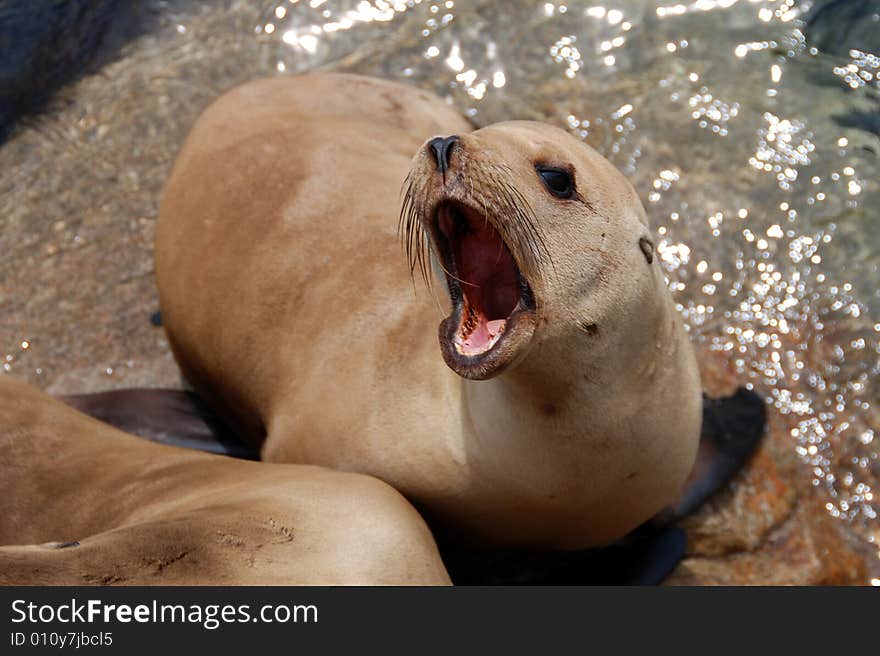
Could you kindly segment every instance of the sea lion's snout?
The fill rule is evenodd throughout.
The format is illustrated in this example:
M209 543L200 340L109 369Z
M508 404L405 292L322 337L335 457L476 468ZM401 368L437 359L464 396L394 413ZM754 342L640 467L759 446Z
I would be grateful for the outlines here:
M465 378L484 379L497 375L525 352L535 328L537 304L532 284L541 278L547 248L537 228L537 219L523 194L516 189L517 181L509 165L471 135L430 138L418 151L405 184L400 226L412 272L418 268L427 281L429 269L434 268L447 285L453 311L441 324L439 333L441 352L451 369Z
M437 164L438 173L445 174L448 169L452 154L459 139L458 135L454 135L447 137L436 137L427 142L427 148Z

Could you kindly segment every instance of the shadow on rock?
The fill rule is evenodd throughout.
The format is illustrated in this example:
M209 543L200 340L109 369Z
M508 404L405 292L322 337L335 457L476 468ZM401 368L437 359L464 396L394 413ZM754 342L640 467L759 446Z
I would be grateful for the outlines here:
M120 0L8 0L0 4L0 143L7 137L16 121L27 115L40 111L58 89L86 73L93 72L113 59L127 41L149 30L156 21L157 14L149 2L138 0L124 2Z

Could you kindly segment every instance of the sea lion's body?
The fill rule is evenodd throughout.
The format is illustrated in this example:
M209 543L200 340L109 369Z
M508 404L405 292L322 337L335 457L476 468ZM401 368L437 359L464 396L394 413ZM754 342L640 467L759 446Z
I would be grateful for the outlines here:
M448 584L448 578L431 535L418 513L391 487L370 477L306 466L253 463L152 443L111 428L8 376L0 374L0 495L4 500L0 531L0 585L75 584L238 584L261 585L321 584Z
M177 360L188 380L237 430L261 447L265 461L315 464L377 476L402 492L441 527L475 542L572 549L609 542L652 516L675 497L694 461L700 429L700 386L694 356L666 288L657 258L648 257L649 228L637 196L625 179L597 154L558 129L528 124L500 124L476 132L448 106L429 94L396 84L352 76L316 75L260 81L233 90L205 111L185 143L164 193L157 232L156 261L163 319ZM435 297L413 281L396 234L402 186L410 171L425 184L424 194L466 194L469 182L452 167L448 178L435 180L422 144L436 135L461 135L459 166L477 166L479 158L497 157L534 210L553 260L531 282L538 300L528 328L535 334L491 380L465 380L446 365L437 344L437 325L450 307L439 283ZM531 159L559 157L559 151L576 163L586 219L569 215L572 207L545 198Z

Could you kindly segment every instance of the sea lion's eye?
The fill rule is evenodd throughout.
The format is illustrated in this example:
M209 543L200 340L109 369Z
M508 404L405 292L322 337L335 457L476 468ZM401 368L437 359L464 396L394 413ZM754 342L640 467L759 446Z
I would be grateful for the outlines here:
M559 198L567 199L572 197L574 193L574 183L571 176L566 170L557 168L538 166L536 169L548 191L553 195Z

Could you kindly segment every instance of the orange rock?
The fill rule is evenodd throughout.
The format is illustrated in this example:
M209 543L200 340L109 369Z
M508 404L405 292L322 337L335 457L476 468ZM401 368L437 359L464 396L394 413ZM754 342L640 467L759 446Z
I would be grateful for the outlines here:
M848 533L846 526L834 519L825 511L823 502L811 487L808 475L796 456L790 435L791 421L771 408L768 415L767 435L748 466L734 478L728 487L681 524L688 534L688 554L666 583L670 585L815 585L868 584L870 552ZM736 381L720 357L706 351L700 356L704 366L704 384L709 394L729 394Z

